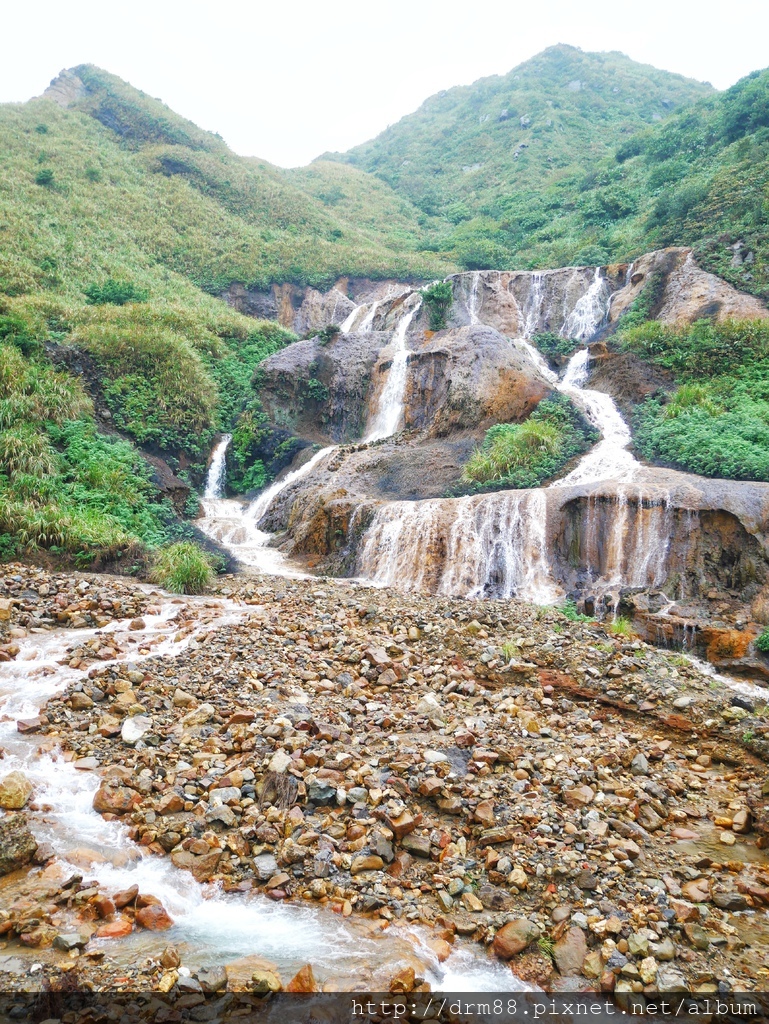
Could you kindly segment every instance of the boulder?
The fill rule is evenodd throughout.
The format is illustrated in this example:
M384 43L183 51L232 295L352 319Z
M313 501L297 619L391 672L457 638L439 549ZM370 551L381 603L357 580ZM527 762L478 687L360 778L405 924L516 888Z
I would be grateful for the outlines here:
M585 935L580 927L571 927L553 946L553 956L557 967L560 973L565 976L577 975L581 972L583 963L587 954L587 945Z
M20 771L13 771L0 780L0 808L7 810L20 810L26 805L33 790L32 782Z
M517 919L506 924L495 934L493 942L493 951L499 958L508 960L525 949L541 935L538 925L526 919Z
M153 904L141 908L137 910L135 919L137 926L153 931L160 930L165 930L173 926L173 920L162 905L158 904Z

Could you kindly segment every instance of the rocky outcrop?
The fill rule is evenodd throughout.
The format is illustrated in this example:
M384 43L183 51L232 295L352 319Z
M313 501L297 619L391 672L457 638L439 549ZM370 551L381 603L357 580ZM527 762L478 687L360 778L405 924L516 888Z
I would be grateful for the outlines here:
M64 69L53 79L40 98L50 100L65 108L70 107L87 94L87 88L81 79L71 69Z
M756 297L739 291L722 279L701 269L697 264L692 251L686 248L670 248L645 254L628 267L627 282L613 297L608 316L608 323L615 324L646 287L651 286L655 290L654 318L668 324L686 324L702 318L727 319L766 319L769 315L766 306Z

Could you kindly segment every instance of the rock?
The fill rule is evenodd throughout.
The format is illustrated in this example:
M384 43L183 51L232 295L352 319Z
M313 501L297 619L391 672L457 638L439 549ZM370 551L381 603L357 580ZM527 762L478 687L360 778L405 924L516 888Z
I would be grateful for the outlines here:
M10 598L1 597L0 600L0 621L8 621L11 619L13 602Z
M633 775L649 775L649 763L644 754L640 752L634 756L631 762L630 770Z
M266 853L262 853L253 858L254 872L259 880L264 882L268 881L278 873L278 864L276 859L272 854Z
M584 960L587 953L587 945L585 935L582 929L577 927L571 927L553 946L553 956L557 967L560 973L565 976L578 975L581 971Z
M683 896L688 900L694 903L700 903L709 902L711 898L710 889L708 879L704 878L685 882L681 887Z
M428 836L418 836L410 834L405 836L401 842L402 847L407 850L412 854L419 857L429 859L431 855L431 844Z
M182 720L183 725L189 728L199 726L208 722L215 715L216 710L212 704L208 703L203 703L196 709L185 716Z
M731 892L715 892L712 897L713 903L721 909L731 912L746 910L748 907L747 899L739 893Z
M409 811L405 810L395 817L387 817L387 826L392 830L398 840L402 839L407 834L411 832L417 827L421 820L421 815L414 817Z
M539 938L540 932L538 925L526 919L517 919L506 924L495 934L492 946L494 953L502 959L509 960Z
M141 803L141 795L134 790L117 785L113 785L108 781L104 781L93 797L93 809L102 814L122 815L130 812Z
M83 949L88 943L88 938L83 936L78 933L60 933L53 941L54 948L67 952L73 949Z
M280 774L285 773L292 762L290 755L284 749L279 749L272 757L268 766L268 771Z
M173 921L165 909L159 904L153 904L141 908L137 910L135 918L137 926L153 931L161 930L165 930L173 926Z
M94 705L94 701L85 693L76 691L70 695L70 704L73 710L78 711L86 710L92 708Z
M121 730L121 738L123 742L130 746L134 746L144 735L151 731L154 723L150 717L142 715L136 715L126 719L123 723Z
M20 810L26 805L33 791L32 783L21 771L13 771L0 780L0 808L7 810Z
M563 801L570 807L577 808L585 806L591 803L595 797L595 793L593 789L587 785L583 785L572 789L563 791Z
M285 987L285 991L291 993L314 993L320 991L314 976L312 966L308 964L301 968L297 973Z
M170 792L163 795L156 804L157 813L161 815L166 815L178 813L184 809L184 799L175 792Z
M38 847L36 840L27 826L27 820L24 814L11 814L0 819L0 876L8 874L23 867L31 861Z
M133 931L133 924L127 917L119 916L114 920L101 925L97 929L95 934L97 938L105 938L112 939L123 938L128 935Z
M374 855L362 855L354 858L351 864L350 873L354 875L364 871L381 870L384 868L384 862L381 857Z
M197 702L195 697L191 694L178 687L174 692L172 699L172 702L175 707L189 707L194 706Z
M656 979L656 987L658 992L662 994L675 993L685 993L690 990L683 975L680 970L670 967L660 966L657 972Z
M223 967L216 966L200 969L197 973L197 979L203 992L210 993L214 993L224 991L227 986L227 974Z
M135 902L139 893L139 889L138 885L133 885L128 889L117 892L113 895L112 899L117 909L121 909Z

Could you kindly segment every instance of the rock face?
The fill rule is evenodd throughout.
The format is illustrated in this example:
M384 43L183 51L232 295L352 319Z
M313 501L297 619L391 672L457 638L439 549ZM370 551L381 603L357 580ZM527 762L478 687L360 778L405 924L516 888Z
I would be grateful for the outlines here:
M27 825L26 817L22 814L13 814L0 819L0 875L6 875L23 867L31 861L37 849L38 845Z

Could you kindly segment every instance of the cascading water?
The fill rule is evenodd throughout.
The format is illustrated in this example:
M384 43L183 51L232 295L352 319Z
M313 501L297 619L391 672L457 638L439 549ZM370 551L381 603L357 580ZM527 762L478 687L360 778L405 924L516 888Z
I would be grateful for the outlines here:
M376 413L364 437L364 442L371 443L391 436L397 431L403 415L409 351L406 345L406 336L409 326L421 307L421 303L417 303L411 310L404 312L398 323L392 343L392 360L386 380L380 396Z
M470 291L466 303L471 325L477 325L480 323L479 312L479 298L478 294L480 279L480 273L476 272L472 274Z
M510 597L517 596L538 603L551 603L562 593L553 578L549 563L547 535L547 490L610 480L619 484L632 482L639 465L629 450L632 435L610 395L584 387L589 374L589 352L586 347L573 354L561 381L528 339L539 328L544 300L544 273L534 273L522 315L526 337L513 340L526 353L542 377L556 389L572 398L603 436L570 473L547 488L490 495L482 499L441 500L391 503L378 509L367 532L357 561L360 574L378 584L429 590L449 595ZM613 569L606 585L617 585L624 577L655 584L662 577L668 545L654 532L653 516L639 514L636 521L644 536L628 547L630 561L624 554L628 504L626 493L620 493L613 529ZM607 314L608 290L598 267L591 282L570 311L566 311L560 334L584 340L593 335ZM472 322L478 308L472 295L478 292L474 274L466 304ZM588 574L596 575L599 567L588 564Z
M226 434L214 450L202 502L203 516L195 523L203 533L220 544L244 565L253 567L264 573L300 578L308 575L290 563L280 551L269 545L272 535L259 529L258 524L276 497L285 489L309 474L336 446L331 446L321 450L300 467L270 485L249 505L235 499L220 498L223 481L223 469L230 437Z
M223 496L226 473L226 452L231 440L231 434L225 434L216 445L212 454L204 491L204 499L218 499Z

